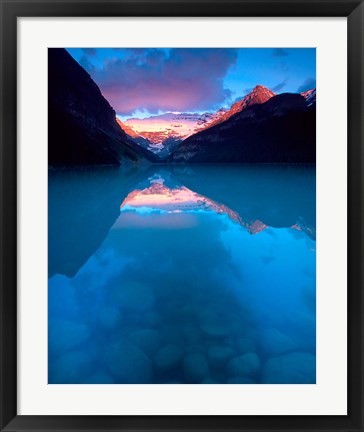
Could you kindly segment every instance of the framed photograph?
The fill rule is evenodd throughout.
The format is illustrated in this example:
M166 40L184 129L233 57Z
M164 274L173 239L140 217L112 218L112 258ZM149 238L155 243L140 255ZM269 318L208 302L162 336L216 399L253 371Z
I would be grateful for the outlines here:
M1 386L1 431L162 430L321 431L363 431L363 330L362 255L364 7L362 1L200 1L193 3L186 1L0 1L1 7Z

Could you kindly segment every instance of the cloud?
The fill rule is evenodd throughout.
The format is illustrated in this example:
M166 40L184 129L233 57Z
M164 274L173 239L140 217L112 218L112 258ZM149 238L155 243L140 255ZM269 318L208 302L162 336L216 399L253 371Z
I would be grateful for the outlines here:
M96 48L82 48L82 52L83 51L85 55L90 56L94 56L92 57L96 56Z
M106 60L102 68L92 71L92 75L105 97L119 115L129 115L138 110L146 110L153 114L161 111L196 111L208 109L213 105L222 103L231 96L231 91L224 87L224 78L228 70L237 61L237 49L172 49L168 50L154 49L136 49L132 50L123 50L123 54Z
M276 85L277 86L272 87L272 91L277 92L281 91L287 84L289 80L287 79L289 78L285 78L283 81Z
M316 87L316 79L312 77L309 77L298 87L297 92L300 93L311 89Z
M284 57L288 56L288 51L282 48L275 48L273 51L272 56L275 57Z

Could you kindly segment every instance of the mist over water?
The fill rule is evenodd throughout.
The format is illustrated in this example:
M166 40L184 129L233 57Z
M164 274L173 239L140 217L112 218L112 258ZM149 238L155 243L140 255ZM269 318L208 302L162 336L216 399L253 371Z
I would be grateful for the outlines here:
M212 166L132 168L127 172L112 168L49 172L49 342L49 383L229 383L233 384L286 383L316 383L316 247L315 168L306 166Z

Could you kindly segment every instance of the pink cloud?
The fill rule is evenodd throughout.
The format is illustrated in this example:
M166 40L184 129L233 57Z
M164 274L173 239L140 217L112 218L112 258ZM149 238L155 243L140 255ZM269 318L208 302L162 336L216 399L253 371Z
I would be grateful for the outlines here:
M103 67L92 71L92 75L106 98L117 112L122 115L128 115L137 110L147 110L152 113L160 111L189 111L209 109L213 105L223 103L230 95L230 91L224 88L223 80L229 68L237 61L237 51L233 49L177 49L163 50L151 49L149 50L124 50L129 54L121 58L112 58L105 61Z

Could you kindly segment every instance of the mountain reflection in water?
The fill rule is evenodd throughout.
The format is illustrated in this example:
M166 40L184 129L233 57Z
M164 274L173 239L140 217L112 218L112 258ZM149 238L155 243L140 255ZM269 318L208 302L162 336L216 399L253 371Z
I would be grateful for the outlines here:
M311 167L249 166L155 167L125 171L115 169L91 169L80 171L57 171L49 173L49 383L244 383L316 383L316 318L315 169Z

